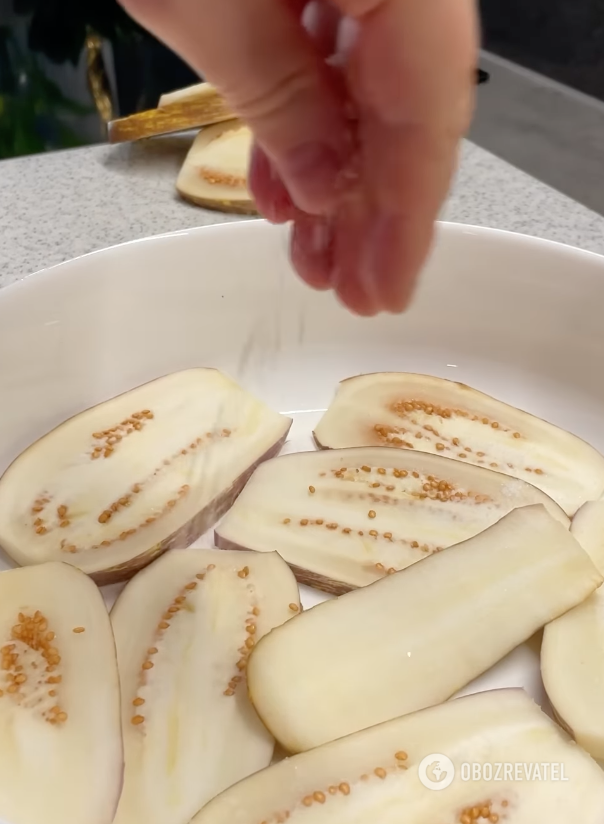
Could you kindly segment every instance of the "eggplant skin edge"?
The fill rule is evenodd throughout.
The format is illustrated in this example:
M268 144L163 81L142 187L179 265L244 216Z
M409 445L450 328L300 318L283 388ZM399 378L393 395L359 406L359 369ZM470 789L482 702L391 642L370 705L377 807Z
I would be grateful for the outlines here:
M231 507L255 470L262 463L278 455L286 441L292 424L291 420L289 425L279 440L236 479L231 486L215 498L190 520L176 531L144 552L120 564L109 568L85 573L99 586L103 586L123 582L128 580L167 551L171 549L185 548L191 544L215 524ZM10 552L0 544L0 549L13 561ZM64 563L79 568L76 563L70 564L67 558Z
M289 566L299 584L336 596L342 595L352 591L358 588L349 584L332 579L296 565L289 562L281 556ZM214 544L217 549L229 551L258 551L231 541L220 536L219 531L214 531Z

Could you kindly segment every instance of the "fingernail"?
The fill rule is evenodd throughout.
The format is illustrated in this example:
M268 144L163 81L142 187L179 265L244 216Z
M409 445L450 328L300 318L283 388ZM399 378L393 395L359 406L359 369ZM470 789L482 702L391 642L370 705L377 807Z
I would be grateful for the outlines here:
M309 242L309 250L316 255L323 255L328 249L332 238L331 228L327 222L322 220L315 221L310 230L308 242Z
M294 218L296 211L295 207L291 198L280 177L273 172L273 176L271 180L270 189L267 205L267 212L266 216L269 221L276 223L284 223L290 221Z
M300 209L310 214L322 214L332 206L340 192L343 168L343 159L333 147L319 143L309 143L298 147L291 151L279 165L278 169L291 195L295 205Z
M378 214L372 221L369 229L360 272L360 277L365 288L383 310L394 313L403 312L408 306L412 290L412 284L405 266L404 254L401 253L401 246L403 229L400 215Z
M330 221L320 217L303 215L296 218L292 235L291 244L292 262L300 277L313 288L322 290L330 287L333 264L333 229Z
M382 303L379 286L381 275L387 258L394 219L390 216L377 214L371 221L368 227L366 240L359 272L359 278L368 294L381 305Z
M279 175L262 149L254 145L251 156L248 175L248 186L254 198L258 210L270 223L284 223L294 218L295 207Z

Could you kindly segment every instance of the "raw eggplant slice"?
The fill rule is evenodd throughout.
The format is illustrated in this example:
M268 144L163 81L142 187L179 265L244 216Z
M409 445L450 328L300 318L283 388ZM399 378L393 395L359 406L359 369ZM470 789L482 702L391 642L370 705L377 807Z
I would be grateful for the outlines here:
M432 453L496 470L534 484L559 504L570 517L587 501L599 498L604 491L604 457L583 440L553 425L462 384L434 377L405 373L379 373L351 378L340 383L335 399L313 432L317 442L322 448L336 448L379 445Z
M235 118L234 114L226 105L224 100L211 84L205 82L164 94L160 97L157 108L142 111L110 121L107 125L107 136L110 143L116 143L139 140L145 138L177 132L187 131L194 128L217 123Z
M124 789L114 824L186 824L203 804L230 785L270 763L275 741L257 717L247 695L246 664L256 640L300 611L299 595L295 578L278 554L230 553L192 548L172 551L138 574L118 598L111 615L116 641L121 682L125 757Z
M429 822L531 824L536 821L563 824L576 819L585 824L600 824L604 815L604 775L596 763L563 733L522 690L506 689L471 695L382 724L296 756L264 770L234 786L203 808L190 824L254 824L286 821L290 824L401 824L425 824ZM480 776L474 780L467 779L467 768L476 764ZM520 766L520 780L515 780L516 764Z
M8 824L111 824L121 791L123 768L119 683L115 647L109 617L99 590L87 576L67 564L53 562L32 567L0 572L0 651L2 660L0 686L0 820Z
M589 555L596 566L604 573L604 500L589 502L582 506L572 520L571 531L575 537Z
M539 504L515 509L493 526L474 537L380 581L318 605L266 636L256 647L248 664L248 689L257 712L278 741L290 752L302 751L387 720L447 700L548 623L587 598L604 579L572 535Z
M258 462L277 453L287 436L292 420L276 413L217 370L198 368L172 374L144 385L75 416L42 438L17 458L0 480L0 545L20 566L57 559L75 565L102 585L126 579L171 546L184 546L195 540L224 514Z
M580 745L596 758L604 762L604 694L602 688L604 681L604 587L601 587L584 602L548 625L544 631L541 652L541 671L546 692L559 720L569 731ZM571 530L600 571L604 573L604 501L585 504L573 519Z
M602 687L604 680L604 591L602 586L584 602L545 627L541 651L541 673L544 686L557 718L581 746L595 758L604 762L604 698Z
M249 190L247 173L252 142L252 132L239 120L232 120L207 127L199 132L185 160L178 177L176 187L181 197L197 205L221 211L257 215L257 210Z
M162 94L159 99L158 106L159 110L169 109L176 104L181 104L203 106L205 103L209 111L213 105L225 108L224 102L217 91L214 86L207 82L201 82L169 92ZM225 116L235 120L235 114L218 111L213 113L215 117Z
M570 522L562 510L541 491L527 483L493 471L430 454L374 447L291 454L278 457L259 466L235 503L216 528L215 543L222 548L251 549L259 551L277 551L290 564L300 582L337 595L371 583L408 566L440 550L478 534L518 506L542 503L555 518L568 527Z

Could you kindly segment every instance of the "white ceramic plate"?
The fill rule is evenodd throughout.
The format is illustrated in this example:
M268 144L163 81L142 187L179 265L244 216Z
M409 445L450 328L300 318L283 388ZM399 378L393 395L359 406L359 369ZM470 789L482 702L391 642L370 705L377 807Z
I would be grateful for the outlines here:
M0 292L0 473L30 443L73 414L162 374L204 364L222 369L274 407L295 417L287 451L312 448L311 428L330 401L340 379L363 372L394 370L422 372L460 380L573 431L604 452L604 257L514 234L443 223L414 306L406 316L359 319L348 314L329 293L314 293L301 284L288 266L286 233L259 220L205 228L146 239L85 256L39 273ZM539 637L518 649L463 692L502 686L522 686L548 710L539 674ZM324 597L305 588L302 599L307 608ZM108 604L116 596L114 587L105 592ZM11 564L0 558L0 569Z

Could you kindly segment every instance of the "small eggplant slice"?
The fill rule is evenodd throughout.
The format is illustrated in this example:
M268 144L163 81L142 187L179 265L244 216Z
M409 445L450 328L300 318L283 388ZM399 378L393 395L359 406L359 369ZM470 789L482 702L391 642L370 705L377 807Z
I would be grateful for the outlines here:
M123 759L120 712L120 692L115 646L109 616L99 589L85 574L66 564L54 562L0 573L0 650L2 662L0 682L0 821L7 824L112 824L122 785Z
M227 787L271 762L275 741L260 721L247 696L246 668L251 649L263 635L301 611L296 579L276 552L265 555L190 548L170 552L139 573L126 587L111 612L120 671L125 755L124 788L114 824L186 824L202 805Z
M447 700L547 624L590 596L604 579L572 535L540 505L517 508L484 532L387 578L313 607L259 641L248 663L248 683L253 704L269 730L289 753L306 750L359 730Z
M604 573L604 500L588 502L581 507L572 520L571 531L575 537L589 555L596 566Z
M571 516L586 502L600 497L604 491L604 456L583 440L553 425L462 384L434 377L405 373L379 373L351 378L340 383L335 399L313 432L317 442L323 449L378 445L427 452L492 469L534 484L554 500Z
M273 411L220 372L201 368L170 374L76 415L38 441L13 462L0 481L0 545L20 566L58 559L78 567L102 585L126 579L171 546L187 546L214 524L232 503L257 463L278 453L287 436L292 420Z
M604 774L593 760L572 742L521 689L503 689L467 696L390 721L288 759L266 769L232 787L202 809L190 824L251 824L287 822L291 824L424 824L435 822L446 824L495 824L531 824L538 821L550 824L565 824L576 819L583 824L600 824L604 817ZM468 766L479 768L473 780L468 780Z
M250 129L239 120L232 120L207 127L199 132L185 160L177 180L177 190L184 199L199 206L220 211L256 215L257 210L249 190L247 173L253 139Z
M493 471L426 453L401 451L377 447L290 454L273 459L257 468L236 502L216 528L215 541L220 548L278 552L290 564L300 582L336 595L371 583L483 531L516 507L542 503L556 519L568 527L570 522L563 510L541 491L527 483Z
M600 761L604 761L604 588L601 587L585 601L547 626L544 631L541 653L541 671L546 692L558 718L583 748ZM604 501L590 502L581 508L573 520L571 531L600 570L604 573Z

